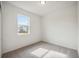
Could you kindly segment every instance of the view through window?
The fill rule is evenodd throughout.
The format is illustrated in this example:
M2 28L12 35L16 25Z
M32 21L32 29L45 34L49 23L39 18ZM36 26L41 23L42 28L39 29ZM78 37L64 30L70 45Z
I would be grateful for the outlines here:
M17 17L18 30L18 34L21 35L26 35L29 31L29 26L30 24L29 17L24 15L19 14Z

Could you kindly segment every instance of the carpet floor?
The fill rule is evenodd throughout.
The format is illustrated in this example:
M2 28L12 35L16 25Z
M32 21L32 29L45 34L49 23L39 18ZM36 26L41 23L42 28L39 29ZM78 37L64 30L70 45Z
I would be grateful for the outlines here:
M39 42L37 43L36 43L32 45L21 48L14 51L9 52L2 55L2 58L78 58L78 55L76 50L71 49L63 47L57 45L44 42Z

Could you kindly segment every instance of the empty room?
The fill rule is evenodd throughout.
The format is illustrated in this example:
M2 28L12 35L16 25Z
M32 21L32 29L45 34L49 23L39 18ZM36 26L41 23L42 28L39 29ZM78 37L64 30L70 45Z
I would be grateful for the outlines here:
M79 6L79 2L77 1L0 1L0 57L3 58L79 58L79 26L79 10L78 12Z

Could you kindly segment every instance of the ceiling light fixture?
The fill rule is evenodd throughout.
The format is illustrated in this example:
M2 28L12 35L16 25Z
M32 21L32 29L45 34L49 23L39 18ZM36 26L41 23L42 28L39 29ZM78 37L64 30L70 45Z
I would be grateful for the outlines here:
M41 1L41 3L43 6L46 2L45 1Z

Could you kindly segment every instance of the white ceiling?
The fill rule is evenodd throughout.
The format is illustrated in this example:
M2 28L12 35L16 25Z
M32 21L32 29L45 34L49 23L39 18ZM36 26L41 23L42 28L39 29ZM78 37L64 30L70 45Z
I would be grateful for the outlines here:
M17 2L13 1L8 2L16 6L28 11L34 13L38 15L43 16L55 10L59 10L57 9L61 8L59 9L64 8L71 6L76 5L76 2L74 1L46 1L46 4L45 5L41 5L40 2L41 1L15 1Z

